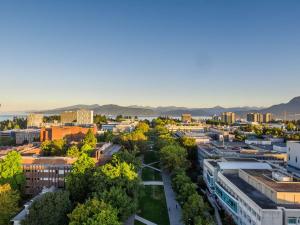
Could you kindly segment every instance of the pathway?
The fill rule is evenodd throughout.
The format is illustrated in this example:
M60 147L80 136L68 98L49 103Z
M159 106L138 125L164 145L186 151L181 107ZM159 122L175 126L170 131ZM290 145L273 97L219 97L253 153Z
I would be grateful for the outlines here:
M147 225L158 225L154 223L141 217L137 215L135 215L135 219Z
M161 170L149 165L150 164L142 164L143 167L147 167L157 171L160 172L161 172Z
M181 208L179 204L176 200L176 195L173 190L171 184L171 182L170 175L164 171L162 173L162 179L163 179L165 195L167 204L169 217L170 225L183 225L182 221L181 220L181 214L182 216Z
M162 186L165 184L161 181L142 181L142 182L145 186L150 185L155 185Z

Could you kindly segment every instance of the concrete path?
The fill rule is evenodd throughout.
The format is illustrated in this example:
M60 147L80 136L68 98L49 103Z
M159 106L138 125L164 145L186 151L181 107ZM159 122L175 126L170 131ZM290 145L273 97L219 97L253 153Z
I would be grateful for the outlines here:
M155 161L157 162L154 162L146 164L146 165L150 166L157 163L160 163L160 161Z
M161 170L147 164L142 164L143 167L147 167L157 171L160 172L161 172Z
M137 215L135 215L135 219L147 225L158 225L154 223L141 217Z
M155 185L162 186L165 184L161 181L142 181L142 184L147 185L145 186L150 185Z
M171 184L171 182L170 175L164 171L162 173L162 179L163 179L165 195L167 204L169 217L170 225L183 225L183 222L181 221L182 217L181 218L182 215L181 208L179 204L176 200L176 195L173 190Z
M134 225L135 217L135 215L130 216L123 224L126 225Z

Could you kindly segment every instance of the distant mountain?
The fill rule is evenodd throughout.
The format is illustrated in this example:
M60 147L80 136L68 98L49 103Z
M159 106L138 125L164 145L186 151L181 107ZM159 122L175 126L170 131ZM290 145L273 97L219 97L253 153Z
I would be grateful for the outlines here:
M295 114L298 114L298 119L300 119L300 96L293 98L290 102L271 106L267 108L253 107L234 107L226 108L219 106L214 107L210 108L191 108L171 106L158 107L142 106L132 105L134 106L121 106L112 104L104 105L100 105L96 104L92 105L84 105L82 104L49 110L39 111L40 113L49 114L58 114L64 111L82 109L82 108L87 109L93 110L95 114L113 115L136 116L180 116L184 113L189 113L193 116L208 116L219 115L223 112L229 111L234 112L241 117L245 117L247 113L252 112L259 112L264 113L269 112L273 114L278 118L283 118L285 113L288 119L294 119Z

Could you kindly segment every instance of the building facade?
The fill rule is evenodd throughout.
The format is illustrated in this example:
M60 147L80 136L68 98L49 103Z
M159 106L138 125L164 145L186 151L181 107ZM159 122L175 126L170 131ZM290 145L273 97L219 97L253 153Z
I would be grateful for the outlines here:
M221 116L222 120L222 122L229 124L235 123L236 119L236 116L234 112L223 112Z
M80 110L72 111L66 111L61 113L61 123L64 124L71 124L73 123L78 125L82 125L93 124L93 111L89 110L81 109Z
M273 119L273 117L271 113L265 113L263 116L263 121L264 123L268 123L272 121Z
M27 128L40 128L43 124L43 115L41 114L29 114L27 117Z
M289 141L287 142L287 146L288 152L287 150L288 156L288 165L298 169L300 169L300 142L298 141Z
M265 163L241 161L225 162L208 159L204 159L203 168L203 176L209 190L219 204L227 213L231 215L237 225L265 225L269 224L276 225L286 225L299 224L300 220L300 182L294 179L290 176L279 171L272 169L269 165Z
M89 130L90 129L92 129L94 134L98 133L97 132L97 127L93 125L91 126L55 126L48 128L41 128L40 135L40 140L41 142L49 140L51 141L65 138L69 141L78 141L82 139Z
M263 114L259 113L248 113L247 116L247 121L249 122L258 123L262 123L263 121Z
M27 129L23 130L19 130L15 132L16 144L18 145L35 142L40 140L40 129Z

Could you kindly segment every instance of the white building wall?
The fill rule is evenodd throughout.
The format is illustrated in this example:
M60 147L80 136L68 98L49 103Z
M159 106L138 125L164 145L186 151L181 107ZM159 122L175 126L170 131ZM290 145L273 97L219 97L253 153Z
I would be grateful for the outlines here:
M289 141L287 142L288 154L288 165L292 166L296 168L300 169L300 142L293 141Z

